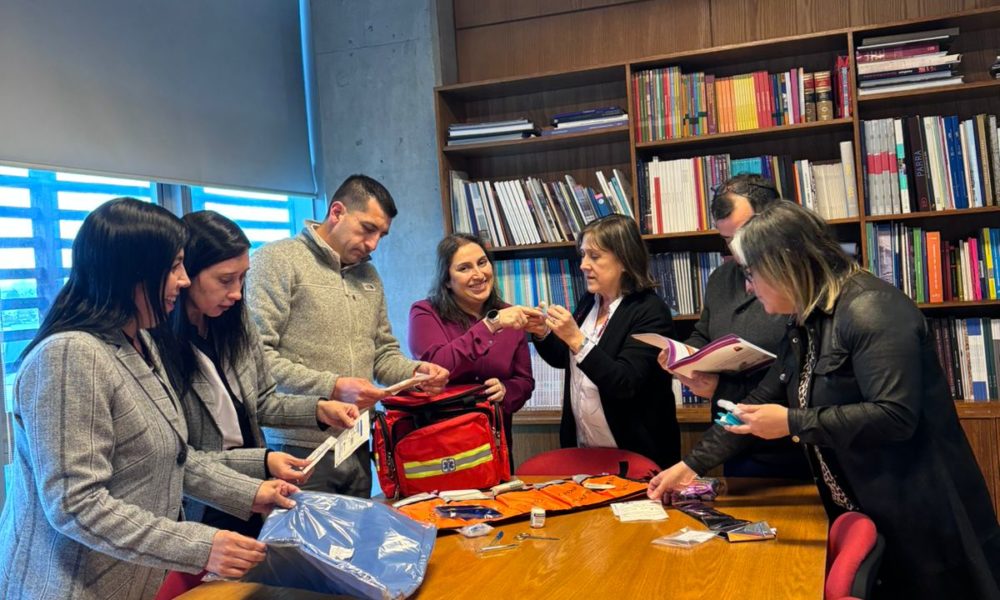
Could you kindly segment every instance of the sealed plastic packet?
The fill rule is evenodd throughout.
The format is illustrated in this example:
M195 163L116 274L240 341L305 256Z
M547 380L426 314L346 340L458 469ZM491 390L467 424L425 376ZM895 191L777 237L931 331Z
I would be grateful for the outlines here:
M690 529L686 527L673 533L654 539L651 543L655 545L660 545L669 547L692 548L716 537L715 533L708 531L699 531Z

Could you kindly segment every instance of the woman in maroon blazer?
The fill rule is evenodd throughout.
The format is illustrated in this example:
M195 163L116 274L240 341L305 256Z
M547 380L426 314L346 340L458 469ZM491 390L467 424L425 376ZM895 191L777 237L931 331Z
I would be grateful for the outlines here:
M509 448L511 444L511 422L513 413L522 407L533 391L534 385L526 336L522 329L532 323L541 323L542 314L537 309L508 305L501 300L496 290L492 264L476 237L460 233L447 236L438 244L436 277L428 298L412 304L409 319L409 347L414 359L435 363L449 370L451 383L485 383L492 401L503 402L504 425Z

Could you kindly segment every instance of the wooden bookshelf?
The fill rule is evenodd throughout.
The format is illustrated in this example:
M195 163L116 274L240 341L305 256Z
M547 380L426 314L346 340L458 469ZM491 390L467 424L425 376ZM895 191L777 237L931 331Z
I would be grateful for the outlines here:
M1000 6L873 25L835 26L825 31L702 48L694 47L562 71L538 69L533 73L439 87L435 89L442 208L447 232L453 231L449 172L453 170L468 173L469 179L494 181L532 176L550 182L570 174L579 184L599 190L595 172L618 169L629 178L633 214L639 215L636 163L656 157L667 160L726 153L735 159L768 154L818 161L840 161L839 142L853 143L859 217L830 220L841 240L857 243L864 266L871 251L866 234L867 224L898 223L940 229L943 240L956 240L982 226L1000 227L1000 206L876 216L866 216L861 147L861 121L914 115L957 115L964 120L979 113L1000 114L1000 82L989 78L988 69L1000 48ZM632 74L645 69L678 66L685 73L701 71L723 77L763 70L773 73L801 67L807 72L833 70L837 56L850 56L851 117L742 131L638 142L639 117L633 113ZM960 70L965 77L963 84L859 97L854 50L867 37L942 28L956 26L962 30L950 49L963 55ZM494 121L526 117L539 126L547 125L552 114L615 105L630 113L630 126L501 142L447 146L448 125L461 122ZM1000 508L1000 399L987 402L957 402L957 410ZM719 251L723 246L715 230L642 235L651 251ZM930 316L1000 317L1000 300L949 302L917 305ZM492 248L497 259L575 255L574 241ZM536 433L559 423L559 411L523 411L515 416L515 427L527 427ZM678 408L678 420L694 435L710 421L706 405ZM698 315L676 315L679 330L690 329ZM714 25L729 31L732 26L720 21ZM887 8L881 15L899 14Z

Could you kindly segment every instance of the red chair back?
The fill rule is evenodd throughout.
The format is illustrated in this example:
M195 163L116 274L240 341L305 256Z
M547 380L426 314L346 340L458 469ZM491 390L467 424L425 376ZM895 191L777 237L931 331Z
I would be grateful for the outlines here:
M605 473L616 474L633 479L649 478L661 469L653 460L637 453L616 448L565 448L542 453L528 459L517 468L516 475L538 475L543 476L554 475L595 474ZM626 473L621 473L621 463L627 463Z
M884 539L877 532L874 522L864 514L857 512L847 512L836 519L831 528L828 540L827 573L824 592L824 600L839 600L843 598L868 598L876 581L878 568L884 547Z
M202 583L202 579L205 575L207 571L203 571L197 574L193 574L176 571L170 571L167 574L154 600L172 600L178 596L196 587Z

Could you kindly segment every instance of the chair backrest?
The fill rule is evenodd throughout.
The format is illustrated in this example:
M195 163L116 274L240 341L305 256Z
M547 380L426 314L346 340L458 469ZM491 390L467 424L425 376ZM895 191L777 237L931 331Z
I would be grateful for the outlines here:
M155 597L154 600L171 600L198 586L202 583L202 579L205 575L206 571L196 574L192 574L176 571L169 571Z
M621 475L633 479L641 479L650 477L661 469L654 461L638 453L616 448L563 448L542 453L528 459L517 468L516 475L562 475L607 473ZM626 463L625 474L621 472L621 463Z
M865 599L870 597L872 588L876 582L878 571L885 545L884 538L879 534L873 521L864 514L857 512L847 512L836 519L831 527L828 541L827 574L824 592L824 600L834 600L850 597Z

